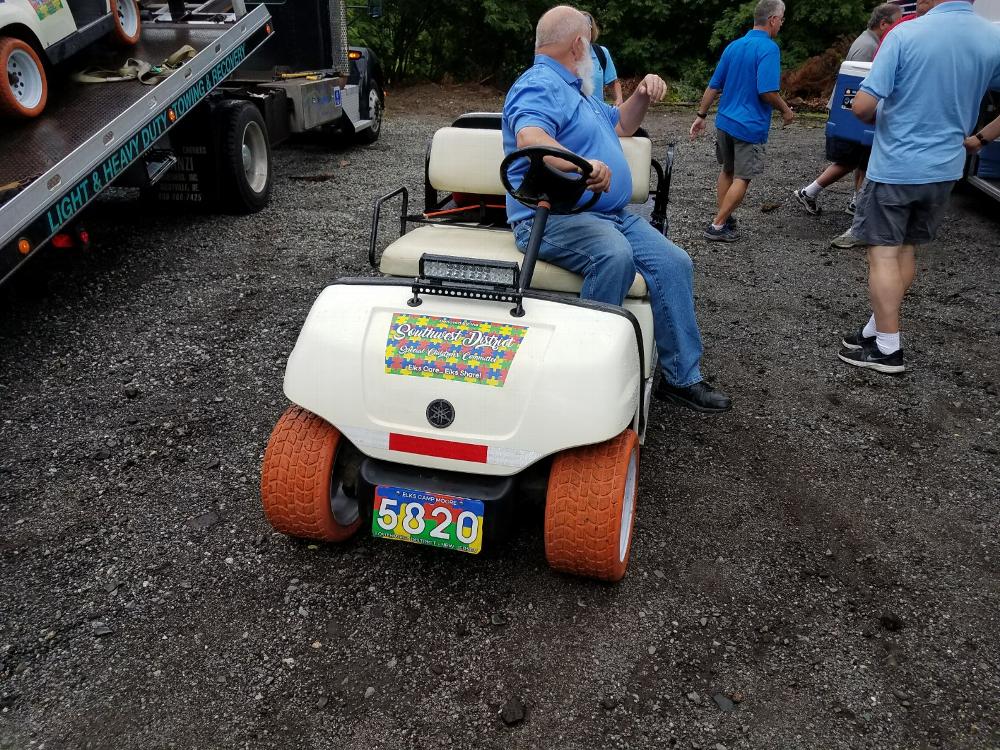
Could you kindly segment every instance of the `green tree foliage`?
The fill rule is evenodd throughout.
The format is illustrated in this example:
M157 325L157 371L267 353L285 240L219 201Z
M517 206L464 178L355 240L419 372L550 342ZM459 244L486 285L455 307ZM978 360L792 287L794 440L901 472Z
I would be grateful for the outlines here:
M384 17L373 21L358 10L352 20L351 34L354 42L373 47L383 58L390 81L431 80L485 81L505 87L531 62L535 22L542 13L556 3L547 0L384 0ZM751 28L754 0L740 4L727 0L605 0L577 6L594 13L603 28L600 42L611 50L621 77L656 72L695 92L703 88L724 45ZM786 20L778 40L786 67L794 66L830 47L840 36L857 36L863 29L874 0L787 0Z

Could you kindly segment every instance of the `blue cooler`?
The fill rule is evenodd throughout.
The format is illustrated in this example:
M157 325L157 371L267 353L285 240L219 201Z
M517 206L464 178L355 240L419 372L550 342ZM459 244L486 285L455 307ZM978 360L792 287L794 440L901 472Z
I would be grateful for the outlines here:
M1000 179L1000 142L992 142L979 151L979 158L976 175L983 178L995 180Z
M829 117L826 127L826 136L836 137L871 147L874 139L874 125L864 123L853 115L851 108L854 97L858 92L860 85L871 69L871 63L845 61L841 66L833 93Z

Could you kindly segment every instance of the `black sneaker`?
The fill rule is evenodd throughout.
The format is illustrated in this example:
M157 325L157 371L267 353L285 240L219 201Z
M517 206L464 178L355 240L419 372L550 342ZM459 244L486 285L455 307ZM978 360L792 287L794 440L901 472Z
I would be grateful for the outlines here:
M654 390L654 396L658 399L704 413L719 413L727 411L731 408L732 402L730 397L702 381L686 387L679 387L671 385L661 376Z
M842 345L845 349L852 350L857 350L862 348L867 343L873 343L877 340L875 336L867 337L863 335L864 326L853 333L845 334L842 339Z
M738 236L729 227L724 225L721 229L715 229L713 225L709 223L704 230L703 237L707 240L721 242L733 242L738 240Z
M897 374L905 371L903 350L900 349L890 354L883 354L874 341L866 343L859 349L842 349L838 354L839 359L850 365L863 368L872 369L878 372L889 374Z
M808 214L813 215L817 215L821 213L821 210L815 198L808 196L804 191L804 189L793 190L793 195Z
M724 227L734 233L736 233L738 225L738 222L735 216L730 215L725 222Z

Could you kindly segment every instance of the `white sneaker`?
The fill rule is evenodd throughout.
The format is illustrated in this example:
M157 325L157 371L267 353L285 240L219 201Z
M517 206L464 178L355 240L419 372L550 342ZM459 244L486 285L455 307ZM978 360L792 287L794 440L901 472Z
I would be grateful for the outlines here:
M840 249L847 249L860 246L864 246L866 243L856 237L848 230L831 241L831 246Z

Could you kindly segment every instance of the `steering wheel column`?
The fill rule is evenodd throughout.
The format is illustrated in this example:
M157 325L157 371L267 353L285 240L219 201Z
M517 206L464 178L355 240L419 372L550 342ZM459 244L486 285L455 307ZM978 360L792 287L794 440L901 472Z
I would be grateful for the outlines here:
M540 146L519 149L506 156L500 167L501 180L508 193L516 200L526 206L536 208L520 276L519 294L523 294L530 286L547 220L550 214L574 214L587 210L597 202L601 194L595 192L585 204L577 205L587 188L587 179L592 171L592 165L580 156L562 149ZM529 163L520 185L515 189L510 181L508 171L511 165L521 159L527 159ZM579 169L579 173L566 173L556 169L545 161L545 157L554 157L568 162ZM518 306L511 312L518 317L524 314L523 306L519 296Z

